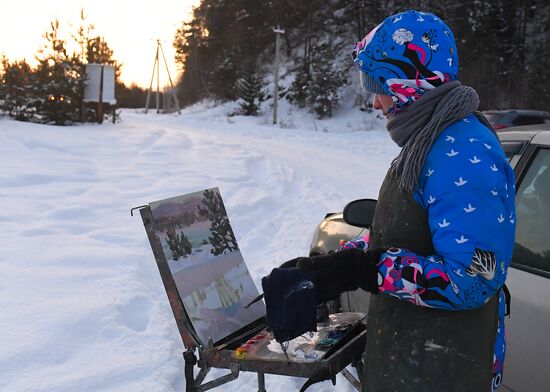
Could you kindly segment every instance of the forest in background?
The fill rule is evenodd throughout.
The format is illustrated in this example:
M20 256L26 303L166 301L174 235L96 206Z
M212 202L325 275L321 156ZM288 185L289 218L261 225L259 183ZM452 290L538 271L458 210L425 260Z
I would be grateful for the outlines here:
M4 56L0 57L0 113L18 120L60 125L69 125L76 122L97 121L97 104L83 104L85 81L85 67L88 62L115 66L116 80L115 93L118 107L144 107L147 92L136 85L126 86L120 81L120 75L123 64L116 60L113 52L106 40L95 32L93 24L88 21L84 9L80 14L80 23L68 39L60 34L60 20L55 20L50 23L50 28L42 36L43 40L35 55L37 65L32 65L25 60L11 60Z
M179 97L183 104L190 104L205 98L213 98L223 101L240 99L244 114L256 114L260 102L270 97L275 49L275 35L272 28L279 27L285 30L281 46L283 70L282 76L293 80L287 88L281 88L281 95L299 107L309 107L321 117L330 116L334 107L338 105L343 89L350 85L352 73L356 71L349 55L354 43L360 40L375 26L389 15L409 9L432 12L441 17L452 29L456 37L460 61L459 80L477 90L481 100L481 109L550 109L550 3L545 0L498 0L494 1L464 0L459 2L395 0L331 0L321 3L310 0L297 1L287 0L203 0L194 10L192 20L182 23L175 37L176 59L182 71L179 86Z
M181 72L178 78L178 95L182 107L206 98L220 102L237 100L240 104L240 115L258 115L262 102L272 98L275 55L275 28L285 29L281 39L281 69L280 96L298 107L311 109L320 118L331 117L347 89L358 90L352 84L358 73L349 56L354 44L387 16L408 9L432 12L441 17L454 31L459 53L459 80L477 89L481 102L481 109L533 109L550 110L550 3L546 0L464 0L459 2L396 0L329 0L321 3L311 0L203 0L194 8L191 20L182 22L174 37L175 59ZM82 10L80 23L68 41L59 35L59 20L52 21L36 54L37 65L33 66L23 60L0 59L0 113L19 120L64 125L82 121L96 121L96 105L83 105L85 63L113 64L119 77L122 65L116 59L106 40L98 35ZM135 85L127 87L118 80L116 87L117 107L144 107L146 91ZM365 97L356 91L356 105L364 109Z

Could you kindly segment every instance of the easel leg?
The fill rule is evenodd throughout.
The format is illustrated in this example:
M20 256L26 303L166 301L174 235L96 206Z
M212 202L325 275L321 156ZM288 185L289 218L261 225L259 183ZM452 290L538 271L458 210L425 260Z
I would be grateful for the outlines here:
M197 362L194 352L192 350L188 350L183 353L185 364L185 370L186 388L186 392L196 392L196 389L194 377L194 367Z
M258 392L266 392L265 387L265 377L264 373L260 372L257 373L258 377Z

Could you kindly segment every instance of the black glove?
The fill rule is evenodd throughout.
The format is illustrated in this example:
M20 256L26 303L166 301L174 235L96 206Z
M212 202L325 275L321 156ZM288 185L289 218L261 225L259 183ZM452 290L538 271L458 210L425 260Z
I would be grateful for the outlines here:
M292 259L285 262L278 267L280 268L297 268L297 265L300 260L309 259L309 257L299 257Z
M381 255L386 249L378 249L365 252L361 250L353 248L320 256L308 257L301 257L289 261L283 265L289 263L288 267L290 268L292 264L301 269L315 272L315 283L318 303L337 298L343 292L355 290L361 288L366 291L374 294L378 294L378 270L377 265Z
M266 318L267 324L272 331L276 340L280 342L290 340L308 331L316 331L316 303L315 272L303 270L296 268L274 268L270 274L262 279L262 285L266 306Z

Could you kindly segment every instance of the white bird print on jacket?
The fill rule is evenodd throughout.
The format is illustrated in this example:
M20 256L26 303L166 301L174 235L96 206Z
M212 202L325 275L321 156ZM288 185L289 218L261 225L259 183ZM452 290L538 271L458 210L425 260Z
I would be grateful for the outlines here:
M451 141L449 142L453 143L455 142L455 138L449 135L446 137L446 141Z
M476 157L478 156L473 155L475 156L471 159L469 159L471 163L476 164L482 161Z
M454 182L456 186L462 186L468 182L469 181L465 180L461 177L460 176L459 180Z
M453 150L455 149L451 149L451 151L445 154L448 155L446 156L453 157L459 154L459 152L455 151Z
M462 236L458 239L456 239L454 240L458 243L456 244L462 244L470 240L466 238L465 239L464 235L460 235Z
M500 215L497 219L499 223L503 223L505 219L501 213Z
M433 174L435 170L433 169L428 169L427 173L426 174L427 177L429 177Z
M472 203L469 203L467 208L463 208L466 213L468 213L472 212L476 210L477 209L470 204Z
M428 204L432 204L436 201L436 197L435 199L434 197L430 195L429 199L427 201Z
M490 167L491 169L491 170L495 172L498 171L498 167L497 169L496 164L494 164Z
M437 224L440 226L438 227L444 228L450 225L450 222L447 222L445 218L444 218L442 222Z

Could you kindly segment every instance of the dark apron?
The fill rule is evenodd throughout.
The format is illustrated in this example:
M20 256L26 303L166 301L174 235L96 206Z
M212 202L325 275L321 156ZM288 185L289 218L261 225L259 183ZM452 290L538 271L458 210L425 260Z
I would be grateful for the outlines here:
M478 392L489 392L491 387L494 342L496 337L498 310L497 294L480 309L460 311L447 311L422 307L380 294L371 297L367 321L366 371L363 375L363 392L439 392L443 391ZM387 175L382 185L375 213L369 249L395 247L408 249L422 256L435 255L428 223L427 211L413 199L412 195L399 191L396 180Z

